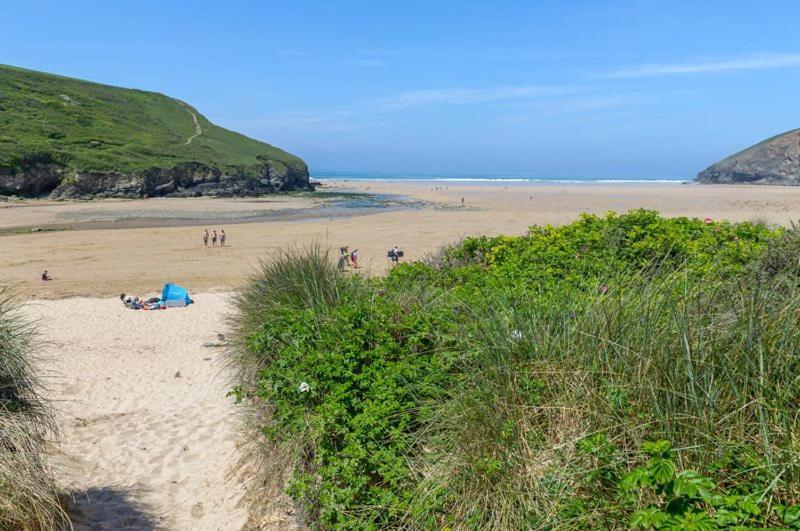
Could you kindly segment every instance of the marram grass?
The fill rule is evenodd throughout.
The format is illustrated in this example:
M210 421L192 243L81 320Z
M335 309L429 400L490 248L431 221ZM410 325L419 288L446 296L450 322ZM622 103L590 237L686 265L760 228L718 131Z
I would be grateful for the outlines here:
M60 492L56 486L46 462L44 448L46 443L56 432L56 426L48 405L41 396L41 385L36 376L35 360L37 352L35 329L21 317L15 309L15 302L6 289L0 289L0 530L48 530L69 527L69 522L60 502Z

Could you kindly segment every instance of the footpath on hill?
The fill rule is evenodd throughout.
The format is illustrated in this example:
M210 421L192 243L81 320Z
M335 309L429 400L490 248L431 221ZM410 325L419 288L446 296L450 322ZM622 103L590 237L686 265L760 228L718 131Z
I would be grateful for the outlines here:
M242 480L230 473L237 461L235 405L225 394L230 387L225 375L222 349L219 345L229 304L226 294L200 294L189 307L155 311L136 311L124 308L119 300L80 298L27 302L25 313L39 322L45 343L46 382L58 414L62 430L60 452L56 454L57 480L74 498L72 514L77 529L238 529L246 522L247 512L241 503L243 492Z
M195 128L195 133L187 139L184 145L189 145L197 137L202 134L202 128L195 113L185 104L181 103L191 115Z

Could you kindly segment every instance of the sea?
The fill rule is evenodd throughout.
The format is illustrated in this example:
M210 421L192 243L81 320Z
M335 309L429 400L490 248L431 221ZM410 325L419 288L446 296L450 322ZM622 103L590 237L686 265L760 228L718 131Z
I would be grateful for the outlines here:
M480 175L405 173L357 172L312 171L310 176L312 180L323 182L328 181L377 181L400 182L463 183L484 183L488 185L495 184L499 185L515 183L544 184L658 184L673 183L678 184L691 182L686 179L675 178L671 179L641 177L643 178L585 177L578 176L562 177L552 177L513 175Z

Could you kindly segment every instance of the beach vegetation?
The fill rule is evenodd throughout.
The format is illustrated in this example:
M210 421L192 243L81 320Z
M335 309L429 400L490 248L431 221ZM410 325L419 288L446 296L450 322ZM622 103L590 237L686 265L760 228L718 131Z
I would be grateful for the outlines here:
M638 209L623 215L586 216L566 226L533 226L524 236L468 238L421 262L400 265L380 279L338 275L332 262L319 247L287 253L264 264L238 296L235 323L238 341L233 359L240 371L235 394L248 411L254 440L277 460L281 487L301 508L310 526L325 529L524 529L638 528L643 529L800 528L800 336L797 332L800 296L794 250L798 231L749 222L739 223L664 217Z
M0 290L0 530L39 530L60 529L68 526L68 519L62 508L59 490L56 486L45 458L46 445L56 433L55 421L48 403L42 398L41 387L34 365L37 351L35 329L15 310L15 303L7 290Z

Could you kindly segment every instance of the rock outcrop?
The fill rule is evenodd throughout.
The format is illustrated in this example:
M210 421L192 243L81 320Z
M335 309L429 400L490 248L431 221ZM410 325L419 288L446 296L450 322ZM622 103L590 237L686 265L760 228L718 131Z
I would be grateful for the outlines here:
M702 183L736 184L740 183L753 184L800 185L800 129L796 129L768 139L724 159L714 164L698 174L696 180Z
M161 197L194 197L205 196L228 197L257 196L281 191L311 189L307 171L298 170L272 161L267 162L237 174L224 173L218 169L198 163L183 163L171 168L155 168L128 173L79 171L65 177L61 168L53 163L29 165L21 172L0 171L0 195L12 195L26 197L46 197L52 199L132 198Z

